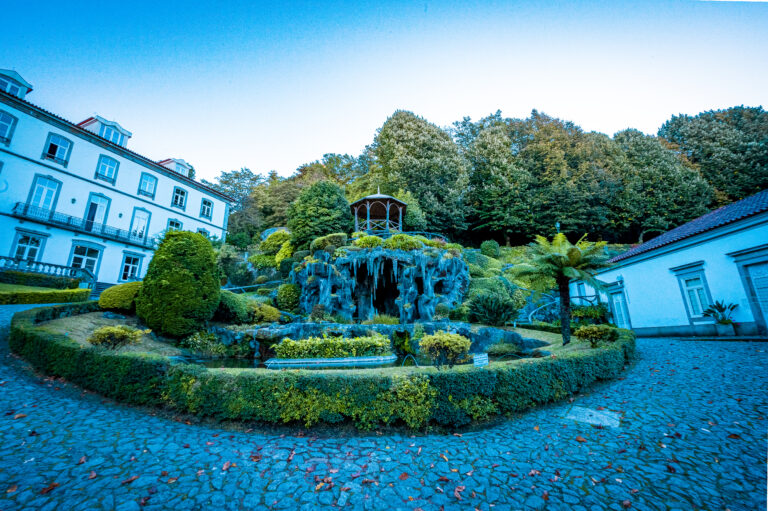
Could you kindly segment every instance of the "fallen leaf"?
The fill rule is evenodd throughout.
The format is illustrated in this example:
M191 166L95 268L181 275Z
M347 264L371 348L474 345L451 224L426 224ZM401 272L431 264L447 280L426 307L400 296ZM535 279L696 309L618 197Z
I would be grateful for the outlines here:
M14 415L14 419L18 419L22 418L27 417L27 415L22 413L21 413Z
M139 505L143 507L144 506L145 506L150 498L149 496L145 496L139 501Z
M402 480L407 480L409 478L409 474L405 472L404 472L400 474L399 479Z
M232 462L228 461L226 462L225 462L222 468L222 471L227 471L230 467Z
M13 485L7 489L6 492L7 493L11 493L15 492L18 488L18 486L17 485Z
M88 479L93 479L97 477L97 473L95 471L91 471L89 475Z
M77 465L78 465L82 464L86 462L86 456L82 456L78 462Z
M540 428L539 427L537 424L535 427L534 425L534 430L538 432Z
M136 475L133 476L121 482L122 485L129 484L138 479L140 477Z
M577 442L583 443L587 441L584 437L581 436L577 436L576 439Z
M446 454L441 454L440 456L446 461L448 461L448 458L444 455Z
M733 439L741 439L740 435L736 434L731 434L726 438Z
M335 468L329 470L330 473L338 473L339 471L339 469Z
M326 483L321 482L317 484L315 488L315 491L319 491L325 484Z
M536 470L537 469L532 469L529 473L529 474L527 475L532 476L540 475L540 471Z
M629 500L626 500L622 501L622 507L626 508L630 508L631 506L631 502Z
M673 465L667 464L667 471L671 473L676 473L676 469L672 466Z
M466 487L462 485L456 487L453 493L454 497L458 498L456 499L458 500L462 500L462 498L460 494L462 492L466 489Z
M258 462L261 461L262 457L262 455L258 454L254 454L250 456L250 460L254 462Z
M178 479L178 477L172 477L168 479L167 483L170 484L175 483Z
M363 484L371 484L377 482L373 479L364 479L360 482Z
M340 491L348 491L352 488L350 487L342 487L341 486Z
M458 437L462 437L462 434L458 433L453 433L453 436Z
M61 484L55 482L40 491L40 494L47 494L53 490L57 487L61 486L59 485Z
M449 480L450 479L444 476L440 476L442 477L439 477L438 481L443 482L448 482Z
M548 501L549 499L549 495L548 491L544 491L542 495L542 499L545 501Z

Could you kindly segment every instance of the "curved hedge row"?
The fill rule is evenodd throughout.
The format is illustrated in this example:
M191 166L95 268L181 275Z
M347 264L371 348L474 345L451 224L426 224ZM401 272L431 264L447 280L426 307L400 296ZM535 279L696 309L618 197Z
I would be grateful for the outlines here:
M24 357L45 374L63 377L82 386L116 399L138 404L164 404L181 411L223 419L252 420L269 423L299 421L309 425L319 422L334 423L349 419L361 430L400 420L413 429L432 423L447 426L459 426L500 414L509 414L567 397L594 382L616 377L634 357L635 344L632 332L624 331L618 341L605 347L538 359L527 359L514 364L494 363L484 368L461 365L445 372L427 368L396 371L377 370L355 371L288 371L208 369L198 365L171 365L167 358L83 347L66 337L35 326L40 321L97 310L96 302L35 309L15 314L11 329L11 349Z
M62 303L83 302L89 299L92 289L81 288L76 289L57 289L34 291L22 291L0 292L0 305L13 304L33 304Z

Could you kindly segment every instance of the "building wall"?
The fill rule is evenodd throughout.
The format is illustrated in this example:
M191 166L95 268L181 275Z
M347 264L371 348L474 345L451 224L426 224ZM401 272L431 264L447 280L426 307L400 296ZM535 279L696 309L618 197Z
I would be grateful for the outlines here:
M715 335L714 322L711 318L693 318L686 303L678 274L689 271L702 272L706 285L708 303L719 301L738 304L732 319L739 324L737 334L754 335L762 325L762 318L756 319L739 266L731 253L764 245L768 240L768 214L762 214L749 219L690 238L619 263L615 266L599 273L598 278L609 286L609 292L619 292L623 289L631 328L640 335L662 336L667 335ZM608 294L602 292L602 300L611 304ZM571 283L571 293L577 293L577 283Z
M135 207L149 211L150 219L147 231L150 237L161 235L167 228L169 217L181 221L184 230L193 231L204 228L210 235L221 239L225 238L228 207L223 199L180 178L174 178L175 172L162 170L135 162L135 158L122 154L108 143L79 132L21 105L17 105L9 98L0 95L0 109L9 113L18 119L10 144L0 143L0 243L0 256L11 256L18 229L25 229L48 234L44 247L37 260L50 263L70 265L73 240L86 241L104 246L97 281L116 284L122 263L123 253L127 251L144 256L140 277L146 270L152 251L144 247L45 225L29 220L15 218L12 213L15 203L27 201L36 175L46 176L61 182L54 210L80 219L85 218L90 195L99 194L108 197L110 203L104 224L129 232ZM73 142L67 165L62 165L42 157L49 133L59 134ZM118 173L114 184L94 178L101 154L119 161ZM158 179L154 199L137 194L142 173L149 173ZM171 206L173 190L177 186L187 191L187 202L184 210ZM214 202L211 220L200 217L201 202L204 198Z

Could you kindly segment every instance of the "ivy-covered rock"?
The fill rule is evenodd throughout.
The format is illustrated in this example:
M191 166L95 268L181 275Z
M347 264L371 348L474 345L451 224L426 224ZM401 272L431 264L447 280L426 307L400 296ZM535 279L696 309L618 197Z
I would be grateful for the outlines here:
M220 277L216 261L216 256L209 240L200 234L183 231L171 231L166 233L151 261L141 289L136 299L136 313L145 324L158 333L174 337L182 337L200 330L204 324L212 318L220 302Z
M100 308L107 310L133 313L136 308L135 300L142 286L142 281L131 282L110 287L103 291L99 297L99 304Z

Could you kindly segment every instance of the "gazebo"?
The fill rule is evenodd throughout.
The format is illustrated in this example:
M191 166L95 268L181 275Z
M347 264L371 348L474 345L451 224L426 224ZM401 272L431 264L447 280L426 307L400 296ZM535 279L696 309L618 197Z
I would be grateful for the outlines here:
M394 230L399 231L403 230L403 220L406 212L407 204L391 196L381 194L379 189L376 194L370 195L353 202L350 206L355 219L355 231L365 231L369 232Z

